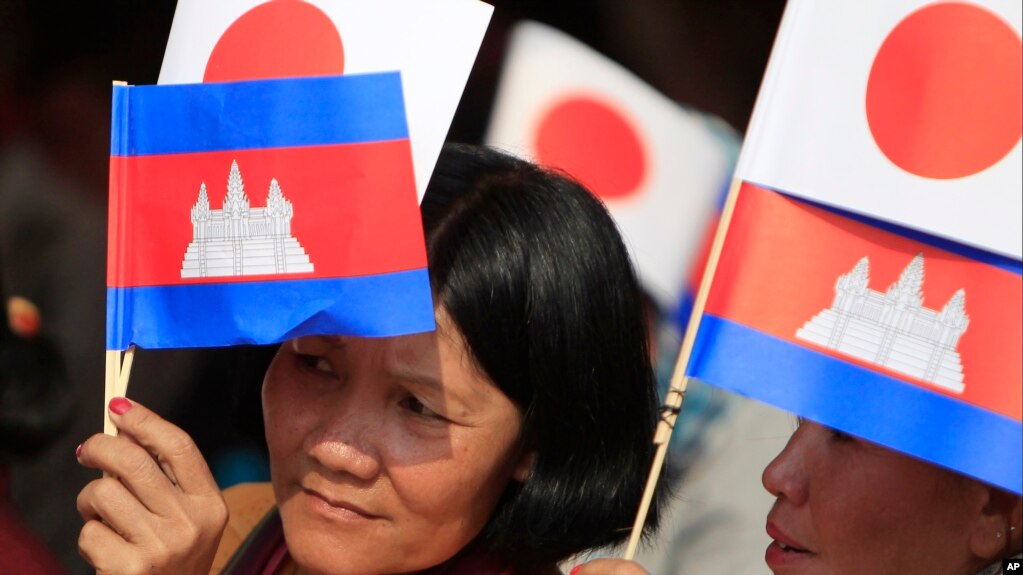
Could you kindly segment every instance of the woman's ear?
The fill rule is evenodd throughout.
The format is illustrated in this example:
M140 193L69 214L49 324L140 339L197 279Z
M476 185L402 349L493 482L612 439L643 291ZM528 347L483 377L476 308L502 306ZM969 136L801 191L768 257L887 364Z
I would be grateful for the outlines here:
M1023 498L1012 493L993 487L976 483L978 502L976 519L970 539L971 551L977 556L988 561L1011 556L1021 551L1021 515L1023 515Z
M524 482L532 469L535 458L535 451L528 451L520 457L513 471L512 476L514 480L520 483Z

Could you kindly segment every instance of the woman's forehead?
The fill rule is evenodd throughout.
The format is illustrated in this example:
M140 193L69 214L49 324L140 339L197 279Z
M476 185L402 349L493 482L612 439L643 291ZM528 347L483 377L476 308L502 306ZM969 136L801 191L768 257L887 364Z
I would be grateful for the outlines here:
M367 338L338 335L321 335L298 338L290 342L294 352L302 354L324 354L345 352L356 354L361 359L375 358L374 363L389 377L440 389L461 390L465 393L487 395L500 390L489 377L478 365L462 333L443 306L438 306L435 310L436 331L382 338Z

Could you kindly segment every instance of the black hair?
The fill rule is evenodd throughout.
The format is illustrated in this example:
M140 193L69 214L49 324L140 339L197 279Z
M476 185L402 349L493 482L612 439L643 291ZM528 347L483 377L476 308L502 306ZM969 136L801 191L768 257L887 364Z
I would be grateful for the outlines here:
M657 399L647 342L647 330L639 285L617 228L602 203L576 181L491 149L449 144L443 149L422 204L430 273L436 305L443 306L463 335L479 368L524 411L520 453L534 453L530 474L523 483L512 482L472 547L525 569L559 561L586 549L620 542L630 533L653 455L652 437L657 415ZM656 500L646 527L651 530L657 523Z

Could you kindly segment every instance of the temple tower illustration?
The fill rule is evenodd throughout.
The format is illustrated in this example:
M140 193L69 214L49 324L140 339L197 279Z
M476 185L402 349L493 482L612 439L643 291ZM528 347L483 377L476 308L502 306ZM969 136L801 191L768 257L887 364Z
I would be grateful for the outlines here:
M313 266L297 239L291 235L291 222L294 212L292 203L286 199L277 178L271 178L265 208L251 207L237 161L232 161L222 210L211 209L205 181L200 186L197 201L191 209L193 237L185 252L181 272L181 278L234 276L312 272Z
M797 338L918 379L960 394L965 387L963 370L957 346L969 323L965 308L965 290L959 289L940 311L923 307L924 257L919 253L911 261L885 293L869 289L869 259L865 256L847 273L838 277L835 286L835 296L831 307L820 312L796 331Z

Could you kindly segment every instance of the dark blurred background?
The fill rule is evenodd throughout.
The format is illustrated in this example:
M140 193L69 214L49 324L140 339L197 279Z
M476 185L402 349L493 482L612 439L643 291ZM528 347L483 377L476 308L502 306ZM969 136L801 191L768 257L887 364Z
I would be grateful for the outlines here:
M24 521L44 539L71 573L91 573L75 551L79 521L74 504L76 492L97 474L79 468L74 458L75 445L102 428L105 230L111 80L137 84L155 84L176 4L174 0L79 0L0 0L0 272L10 292L35 300L41 312L43 332L55 341L66 363L74 416L47 449L30 458L8 461L11 499ZM496 1L494 16L449 134L450 141L479 142L486 126L510 26L520 19L535 19L567 32L620 63L676 101L719 116L740 132L744 132L784 4L782 0L594 0L586 2ZM143 351L137 357L129 396L154 408L192 433L223 483L260 478L264 457L259 392L262 373L273 351L259 347L210 350Z

